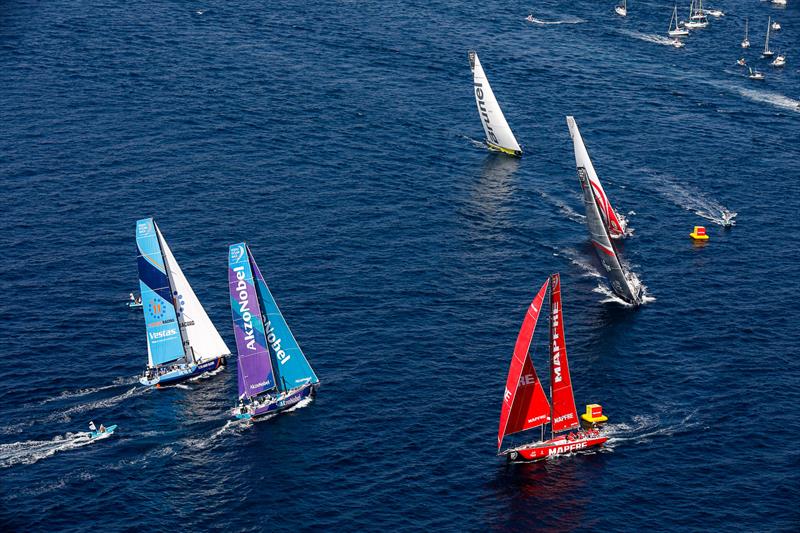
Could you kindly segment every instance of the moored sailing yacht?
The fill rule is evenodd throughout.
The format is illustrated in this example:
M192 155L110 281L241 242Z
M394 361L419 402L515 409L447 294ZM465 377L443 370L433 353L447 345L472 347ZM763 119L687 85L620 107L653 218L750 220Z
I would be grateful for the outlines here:
M749 34L749 29L748 25L749 21L746 17L745 32L745 34L743 39L741 42L741 47L744 48L748 48L750 47Z
M275 301L246 243L239 243L229 246L229 286L234 329L238 352L238 405L234 412L237 419L249 419L277 413L296 405L302 400L314 396L319 386L319 380L299 346Z
M702 0L692 0L690 7L690 12L689 21L685 22L685 27L689 29L700 29L708 26L708 21L702 7Z
M622 4L615 7L615 11L619 16L626 17L627 15L627 4L626 0L623 0Z
M578 176L581 183L587 223L593 245L602 264L614 292L627 303L636 306L642 304L644 289L634 275L624 269L612 239L624 236L627 225L624 218L613 209L600 183L573 116L567 116L567 122L573 142Z
M470 50L468 54L473 77L473 88L480 118L486 135L485 144L490 150L504 153L508 155L519 157L522 155L522 150L508 124L494 95L476 52Z
M678 19L677 14L677 5L675 5L668 30L668 36L673 37L687 36L689 32L682 24Z
M568 362L564 330L560 278L559 274L553 274L545 282L528 308L517 339L506 382L500 417L497 443L499 455L505 455L509 461L534 461L600 446L608 440L595 427L575 433L581 425L577 414ZM530 354L530 347L548 288L550 289L549 308L550 317L549 340L550 392L551 403L546 397L543 386L536 373ZM501 452L503 437L542 426L542 436L540 441L510 448ZM548 441L544 439L544 425L550 423L551 437ZM597 420L608 420L600 415Z
M137 258L141 297L147 334L148 366L140 380L141 384L148 386L172 385L214 370L224 365L230 352L193 291L154 220L149 218L137 221L136 230L138 254Z
M769 42L771 23L771 17L769 17L768 22L768 26L765 41L764 49L762 53L762 57L767 59L773 57L774 53L769 49Z

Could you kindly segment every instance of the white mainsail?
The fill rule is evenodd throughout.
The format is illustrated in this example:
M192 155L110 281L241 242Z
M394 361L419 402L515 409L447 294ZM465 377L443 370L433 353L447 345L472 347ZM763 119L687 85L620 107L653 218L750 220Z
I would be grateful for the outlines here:
M200 363L231 354L228 348L202 306L173 255L159 228L155 226L161 246L165 264L173 292L173 299L175 303L175 309L185 343L185 349L187 360L191 362Z
M473 87L477 106L486 137L486 144L492 149L506 153L510 155L522 156L522 151L504 116L487 79L476 52L470 50L469 55L470 64L473 74Z

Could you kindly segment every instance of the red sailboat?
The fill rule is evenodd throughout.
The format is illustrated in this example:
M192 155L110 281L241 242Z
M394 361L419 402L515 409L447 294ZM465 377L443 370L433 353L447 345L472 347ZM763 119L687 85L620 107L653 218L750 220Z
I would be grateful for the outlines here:
M553 274L544 283L528 309L517 339L507 379L501 412L498 436L498 453L513 461L533 461L599 446L606 442L607 437L601 436L593 419L587 414L582 418L589 422L587 430L574 431L581 426L576 409L568 364L564 331L559 274ZM534 331L549 287L550 289L550 326L549 331L550 387L551 404L547 399L544 389L537 375L530 356L529 351ZM542 440L502 451L500 450L505 436L534 428L542 426ZM551 439L544 440L544 425L549 423L551 427Z

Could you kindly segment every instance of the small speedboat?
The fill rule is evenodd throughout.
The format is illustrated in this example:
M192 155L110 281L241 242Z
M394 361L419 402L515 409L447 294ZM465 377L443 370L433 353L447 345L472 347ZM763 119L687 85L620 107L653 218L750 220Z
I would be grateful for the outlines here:
M678 39L673 39L670 44L674 47L677 48L681 48L685 47L685 43L682 42Z
M765 75L761 72L757 70L753 70L752 68L749 68L749 73L748 78L752 80L763 80L765 79Z
M711 16L718 18L723 16L726 14L722 11L717 9L705 9L704 12L706 15Z
M531 23L535 22L535 20L532 14L530 14L526 17L526 21L531 22Z
M781 26L779 22L777 21L773 21L771 25L771 29L774 31L779 31L781 30Z
M770 64L775 67L781 67L785 66L786 62L786 59L785 54L781 53L780 52Z
M627 15L627 5L626 0L623 0L622 4L615 7L615 11L619 16L626 17Z
M116 424L104 428L101 424L101 428L90 432L89 434L89 438L94 440L99 439L106 438L112 435L118 426Z
M723 210L721 214L722 222L723 227L729 228L736 224L734 219L738 214L735 212L731 212L727 210Z
M736 63L740 66L746 66L746 62L744 57L743 57L739 59L738 59Z

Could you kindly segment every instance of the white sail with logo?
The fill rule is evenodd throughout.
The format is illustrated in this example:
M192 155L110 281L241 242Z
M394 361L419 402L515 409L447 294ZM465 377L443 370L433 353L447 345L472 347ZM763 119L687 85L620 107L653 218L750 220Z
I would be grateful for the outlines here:
M173 300L175 304L175 310L185 344L184 348L188 362L201 363L210 360L229 355L230 351L193 291L160 231L156 225L158 236L163 252L164 259L173 293Z
M469 55L470 64L473 74L473 88L480 118L486 135L486 144L490 149L516 156L522 156L522 150L508 124L494 95L476 52L470 50Z

